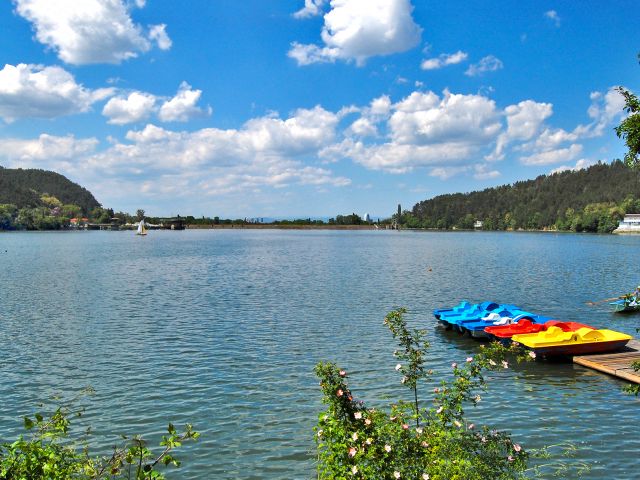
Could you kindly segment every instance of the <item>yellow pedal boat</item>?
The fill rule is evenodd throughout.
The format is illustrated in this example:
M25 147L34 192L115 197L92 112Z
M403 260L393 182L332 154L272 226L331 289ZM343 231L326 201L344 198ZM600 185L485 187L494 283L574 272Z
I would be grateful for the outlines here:
M599 329L581 328L576 331L565 332L560 328L553 326L542 332L526 334L517 334L512 336L512 341L517 342L532 350L537 354L550 356L555 355L580 355L613 351L623 348L633 337L626 334L606 329Z

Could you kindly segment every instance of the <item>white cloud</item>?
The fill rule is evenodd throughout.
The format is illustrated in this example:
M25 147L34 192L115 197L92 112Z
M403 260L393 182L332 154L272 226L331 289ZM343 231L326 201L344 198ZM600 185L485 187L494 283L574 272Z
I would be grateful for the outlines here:
M480 76L485 73L488 72L496 71L503 68L503 64L501 60L492 55L484 57L476 64L470 65L464 75L471 76Z
M540 103L530 100L526 100L517 104L506 107L504 112L507 120L507 130L498 137L495 150L487 159L491 160L502 159L504 156L504 150L507 144L515 140L526 141L534 137L539 131L544 121L553 114L553 106L549 103Z
M25 140L10 138L0 139L0 156L5 167L36 168L52 169L57 171L69 169L78 157L90 154L94 151L98 144L98 140L94 138L82 139L77 139L72 135L62 137L42 134L38 138Z
M429 167L436 170L441 177L452 173L466 171L466 163L472 161L473 157L495 139L501 128L494 102L482 96L452 94L446 91L442 98L432 92L415 92L393 105L385 96L373 101L370 107L362 110L362 118L371 121L375 104L380 116L376 121L386 121L387 142L370 144L360 140L348 138L322 149L318 156L328 162L336 161L341 158L348 158L368 168L393 173L405 173L419 167Z
M550 10L544 13L545 17L549 19L553 22L556 27L560 27L561 23L561 20L558 14L555 10Z
M497 178L501 176L501 173L497 170L491 170L488 164L478 164L474 166L474 178L478 180L482 180L491 179Z
M468 54L465 52L459 51L452 54L442 54L435 58L426 59L422 62L421 67L424 70L430 70L439 69L444 67L450 65L458 64L464 61L468 58Z
M581 154L583 147L579 144L572 144L570 147L551 150L533 154L533 155L521 157L520 162L525 165L530 166L549 165L562 162L571 161Z
M148 118L155 108L156 100L156 96L143 92L132 92L126 98L120 96L111 98L106 104L103 109L102 114L109 117L108 123L120 125L142 121Z
M101 63L119 63L151 49L151 42L140 25L135 24L130 17L125 3L121 0L13 0L16 6L16 12L33 24L36 40L57 52L60 59L67 63L78 65ZM164 25L151 26L152 40L156 40L161 48L168 48L171 43L164 29ZM145 3L138 0L137 6L141 7Z
M0 117L9 122L22 118L51 118L89 111L92 104L107 97L114 92L111 88L106 89L90 90L75 82L74 77L68 72L57 66L47 67L36 65L20 64L16 66L6 65L0 72Z
M585 159L579 159L574 166L561 166L554 169L549 173L552 174L558 173L569 170L570 171L575 171L589 168L590 166L595 165L595 162Z
M322 10L327 0L305 0L305 6L300 10L294 13L293 16L296 18L307 18L320 15L324 11Z
M324 24L321 36L325 46L305 45L294 41L288 55L302 65L321 62L333 62L340 59L348 61L354 60L361 67L369 57L402 52L414 47L420 42L421 28L413 21L412 14L413 8L409 0L330 0L331 9L324 17Z
M176 95L171 99L164 102L159 111L159 118L165 122L176 121L185 122L192 118L200 116L210 115L212 110L209 106L204 110L196 106L202 93L202 90L193 90L189 84L182 82Z
M596 92L591 93L590 98L592 102L587 112L589 116L594 121L587 125L579 125L574 132L582 138L588 138L601 136L604 132L606 127L610 126L612 122L623 115L623 108L625 104L624 98L615 87L611 87L606 93Z
M171 40L166 32L166 24L158 24L160 25L151 26L149 32L149 39L155 41L161 50L167 50L171 48L172 44Z

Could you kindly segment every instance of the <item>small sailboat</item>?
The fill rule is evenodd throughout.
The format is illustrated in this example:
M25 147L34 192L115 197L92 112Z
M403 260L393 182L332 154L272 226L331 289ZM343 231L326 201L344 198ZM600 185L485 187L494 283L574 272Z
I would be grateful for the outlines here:
M144 219L141 219L139 223L136 235L147 235L147 230L145 226Z

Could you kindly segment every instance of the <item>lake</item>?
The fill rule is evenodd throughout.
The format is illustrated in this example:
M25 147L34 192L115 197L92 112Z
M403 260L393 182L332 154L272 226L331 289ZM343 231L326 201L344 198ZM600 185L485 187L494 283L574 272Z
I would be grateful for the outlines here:
M383 406L408 393L399 382L392 353L396 345L382 322L387 312L398 306L408 307L410 325L428 329L431 346L428 363L436 374L422 390L428 392L451 371L450 364L478 351L479 342L438 329L431 310L456 304L462 300L513 303L531 312L634 334L640 316L612 314L605 303L595 307L584 304L633 290L640 281L637 258L640 236L585 235L548 233L267 230L190 230L182 231L152 231L144 239L129 232L0 233L0 440L11 440L21 429L21 417L35 412L38 403L58 393L70 398L89 384L97 394L80 402L88 407L85 422L94 426L93 443L105 451L120 434L142 433L155 444L170 421L179 426L191 422L202 435L198 442L175 452L185 464L168 478L315 478L313 427L322 406L313 367L319 360L334 361L348 371L353 392L371 405ZM510 431L517 442L530 449L567 442L578 448L573 459L553 458L557 462L589 463L591 470L584 479L633 478L640 468L640 400L620 392L624 382L570 363L536 361L491 375L489 389L478 407L466 410L474 421Z

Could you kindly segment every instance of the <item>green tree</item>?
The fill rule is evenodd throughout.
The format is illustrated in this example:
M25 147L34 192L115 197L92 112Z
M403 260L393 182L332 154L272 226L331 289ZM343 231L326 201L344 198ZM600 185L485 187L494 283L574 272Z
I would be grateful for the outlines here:
M628 150L623 158L626 165L632 168L638 168L640 165L640 101L637 96L622 87L618 87L618 90L625 99L625 104L624 111L629 114L615 129L617 136L625 141Z

